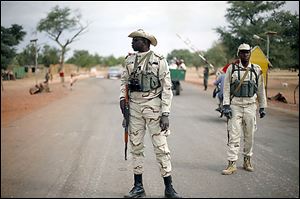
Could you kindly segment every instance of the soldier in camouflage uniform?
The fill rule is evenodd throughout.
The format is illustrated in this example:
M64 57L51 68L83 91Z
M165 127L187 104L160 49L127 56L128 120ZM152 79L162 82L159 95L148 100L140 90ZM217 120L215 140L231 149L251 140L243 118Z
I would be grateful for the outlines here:
M251 47L247 44L241 44L238 49L237 54L239 58L238 63L234 63L229 66L226 72L224 83L223 96L223 113L228 119L227 125L228 137L228 149L227 153L228 165L226 169L222 171L223 176L233 174L237 169L236 164L240 147L240 140L243 133L244 139L244 151L243 149L244 161L243 168L248 171L252 172L254 169L250 161L253 154L253 150L254 134L257 129L256 118L256 109L257 111L256 99L258 99L259 110L260 118L263 118L266 114L265 107L267 107L264 83L262 72L260 66L252 63L250 63Z
M142 180L142 175L144 171L144 137L147 130L150 134L156 157L159 164L161 176L163 177L165 186L165 196L170 198L179 197L172 186L170 152L167 142L167 137L169 133L169 116L172 98L171 82L169 68L165 58L157 54L150 50L150 44L156 47L157 41L155 37L140 29L133 32L128 36L132 38L132 49L138 53L128 55L125 60L125 68L121 78L120 99L120 106L123 114L125 105L125 86L128 85L129 89L129 105L130 109L129 130L129 136L131 152L133 160L134 186L126 197L130 198L141 197L145 196Z

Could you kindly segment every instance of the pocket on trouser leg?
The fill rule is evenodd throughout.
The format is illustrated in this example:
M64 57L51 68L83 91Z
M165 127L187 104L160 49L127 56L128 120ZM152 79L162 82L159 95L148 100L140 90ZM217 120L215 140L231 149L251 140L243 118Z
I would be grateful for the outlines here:
M230 134L232 131L232 120L230 119L228 120L227 121L227 145L229 145L230 139Z
M148 119L152 119L156 120L160 117L160 113L161 113L159 109L159 107L147 106L146 106L142 109L142 113L143 117L147 118Z

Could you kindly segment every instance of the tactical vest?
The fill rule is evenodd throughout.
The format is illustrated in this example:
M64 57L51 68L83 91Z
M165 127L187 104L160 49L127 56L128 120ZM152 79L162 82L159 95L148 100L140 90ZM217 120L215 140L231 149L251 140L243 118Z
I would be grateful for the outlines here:
M159 88L161 85L159 79L159 74L154 74L149 68L149 64L151 65L155 64L159 65L159 60L155 61L154 59L152 63L148 62L153 53L151 50L150 52L143 57L140 61L141 62L137 63L137 56L134 63L134 66L133 71L130 75L129 80L129 87L130 91L135 92L133 91L140 92L148 92L155 89ZM138 66L145 58L145 65L143 70L142 71L142 66Z
M243 81L239 90L237 90L234 94L234 92L240 83L241 78L240 73L241 69L242 70L246 71L246 69L242 69L239 67L236 68L234 63L232 66L232 73L233 75L234 71L238 71L238 77L233 83L231 80L230 89L230 94L234 96L235 97L252 97L257 93L258 83L258 76L254 68L253 64L251 64L251 67L249 71L250 75L250 79L246 81ZM255 76L255 80L253 80L253 73ZM232 75L231 76L232 78Z

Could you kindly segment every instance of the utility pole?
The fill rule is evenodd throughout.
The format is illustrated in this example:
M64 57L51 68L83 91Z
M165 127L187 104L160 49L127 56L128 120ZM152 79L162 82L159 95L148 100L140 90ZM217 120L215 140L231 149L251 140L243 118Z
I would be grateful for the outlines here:
M29 41L34 43L35 53L35 71L34 69L35 73L35 82L37 86L37 40L39 39L33 39Z
M270 64L269 55L270 40L270 36L277 34L277 32L272 31L268 31L263 34L266 34L267 38L267 40L264 39L257 35L253 35L253 38L266 41L267 59ZM268 75L269 67L268 67L266 75L266 83L265 88L266 96L268 96L267 93L268 79Z
M273 35L277 34L277 32L272 31L268 31L264 33L267 35L267 57L269 61L269 53L270 39L269 37Z

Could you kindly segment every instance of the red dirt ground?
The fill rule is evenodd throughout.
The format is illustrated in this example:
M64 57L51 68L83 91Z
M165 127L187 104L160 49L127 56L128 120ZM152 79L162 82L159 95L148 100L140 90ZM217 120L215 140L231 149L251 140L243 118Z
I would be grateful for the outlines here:
M31 96L28 89L35 85L35 80L31 78L30 79L26 79L7 81L3 81L3 87L1 91L1 126L7 126L11 122L16 120L52 102L65 96L70 92L67 87L63 87L60 83L54 82L49 84L50 88L50 92L45 94L45 92L32 95Z

